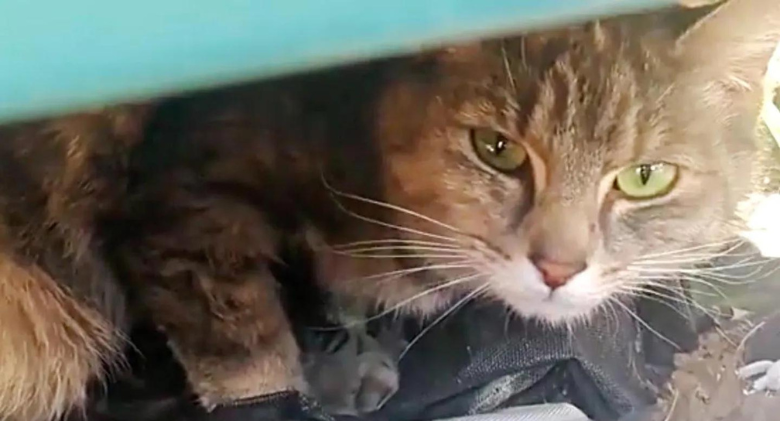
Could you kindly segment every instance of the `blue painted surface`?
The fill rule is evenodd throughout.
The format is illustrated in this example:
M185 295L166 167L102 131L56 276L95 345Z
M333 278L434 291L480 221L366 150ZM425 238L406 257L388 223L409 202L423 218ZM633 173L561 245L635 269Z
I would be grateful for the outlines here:
M600 15L633 11L672 3L674 0L47 0L0 0L0 119L25 118L82 107L273 75L373 56L410 51L432 43L531 28Z

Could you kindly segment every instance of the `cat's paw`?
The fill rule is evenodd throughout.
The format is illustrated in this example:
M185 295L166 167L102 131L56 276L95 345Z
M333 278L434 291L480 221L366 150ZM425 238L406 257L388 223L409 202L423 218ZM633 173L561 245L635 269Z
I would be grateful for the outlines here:
M399 373L395 362L389 354L380 349L378 350L368 350L358 356L358 374L360 379L358 388L355 395L354 402L357 412L363 414L373 412L379 409L398 391L399 383Z
M361 415L376 411L382 407L386 401L397 392L399 384L399 376L394 352L363 331L345 330L339 335L334 335L332 340L321 349L306 355L304 365L311 393L328 413L340 415Z
M744 366L737 371L737 375L742 379L749 382L749 392L756 392L777 393L780 389L780 361L773 361L764 360L754 362Z

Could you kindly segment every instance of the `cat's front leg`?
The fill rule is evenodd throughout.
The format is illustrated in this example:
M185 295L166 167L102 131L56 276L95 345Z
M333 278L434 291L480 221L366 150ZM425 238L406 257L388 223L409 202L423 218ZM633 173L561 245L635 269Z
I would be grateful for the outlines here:
M184 367L191 387L207 409L284 391L304 391L298 348L278 294L276 281L268 268L275 252L273 231L259 212L243 204L221 199L199 200L196 205L169 196L168 209L156 209L153 220L166 220L165 225L154 222L141 225L135 240L126 242L119 255L132 282L131 287L150 317L168 336L172 349Z
M226 274L204 267L186 269L170 275L181 279L182 290L157 291L150 301L155 320L171 339L171 346L185 368L190 384L206 408L283 391L300 390L304 388L299 362L299 351L277 295L273 277L264 268L254 268L242 274Z

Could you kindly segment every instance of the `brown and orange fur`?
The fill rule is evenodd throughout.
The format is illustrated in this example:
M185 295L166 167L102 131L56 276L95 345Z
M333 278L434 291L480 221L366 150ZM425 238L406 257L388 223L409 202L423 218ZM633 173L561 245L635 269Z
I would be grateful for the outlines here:
M0 158L8 176L0 180L4 279L0 351L0 419L49 420L84 400L84 384L115 360L126 319L142 312L167 334L195 392L207 408L281 390L305 390L299 355L270 266L281 262L281 248L303 248L312 254L321 286L349 300L426 315L476 296L501 301L519 314L555 323L583 318L637 284L628 281L641 273L635 266L646 256L727 242L734 234L736 205L753 189L757 148L753 135L763 97L762 77L780 34L780 4L773 0L733 0L706 17L704 11L626 17L362 64L335 70L167 99L155 108L129 107L0 130ZM644 160L671 162L683 169L675 189L663 197L641 203L620 197L609 181L615 170ZM470 149L468 135L473 128L488 128L526 149L531 159L513 174L499 174L480 162ZM575 261L587 268L559 291L546 290L530 260L536 254L558 261Z
M122 348L122 337L126 322L124 292L107 264L95 219L105 206L116 204L127 149L142 138L142 120L149 107L130 106L71 116L44 123L21 124L0 129L0 160L4 175L0 183L2 198L0 202L0 277L0 352L3 356L0 365L0 418L11 420L53 420L82 403L86 396L86 385L109 368Z

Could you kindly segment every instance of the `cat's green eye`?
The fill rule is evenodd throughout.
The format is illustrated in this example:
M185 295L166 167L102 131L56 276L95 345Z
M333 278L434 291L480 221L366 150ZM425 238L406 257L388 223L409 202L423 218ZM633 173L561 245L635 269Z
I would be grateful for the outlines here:
M528 157L526 151L521 145L511 142L499 133L493 130L480 128L471 130L471 143L478 158L488 165L499 171L507 173L517 170L524 164Z
M678 169L676 165L660 162L629 166L622 170L617 176L615 184L616 188L628 197L632 199L647 199L661 196L669 192L673 188L678 176Z

